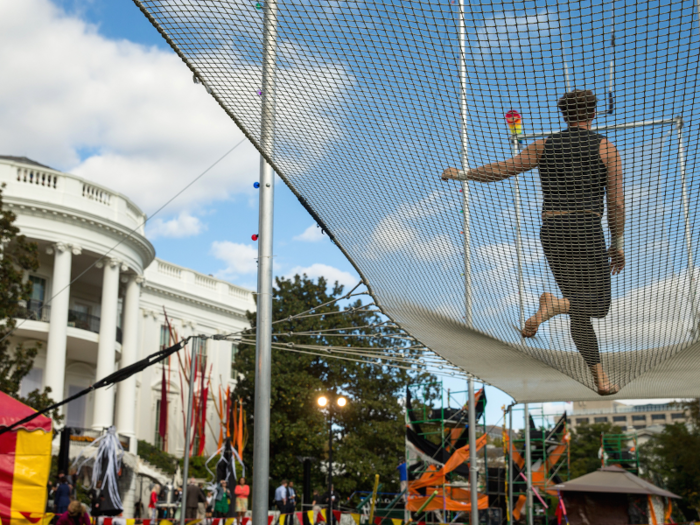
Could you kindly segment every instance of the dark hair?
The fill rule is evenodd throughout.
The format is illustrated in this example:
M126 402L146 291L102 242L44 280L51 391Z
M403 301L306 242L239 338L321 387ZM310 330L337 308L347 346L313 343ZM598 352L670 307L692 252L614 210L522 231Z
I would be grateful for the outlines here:
M574 90L564 94L559 100L557 105L562 113L564 120L568 123L573 123L591 120L595 117L595 112L597 99L594 93L590 90Z

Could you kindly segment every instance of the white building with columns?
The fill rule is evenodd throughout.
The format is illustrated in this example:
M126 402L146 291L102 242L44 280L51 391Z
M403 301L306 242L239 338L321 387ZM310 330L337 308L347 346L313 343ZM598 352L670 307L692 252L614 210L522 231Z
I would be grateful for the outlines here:
M33 296L13 335L13 344L38 344L40 349L32 371L21 386L25 393L42 386L51 386L53 399L59 400L80 391L97 380L158 350L166 343L165 312L179 336L199 334L211 335L236 332L248 327L246 311L254 311L255 305L252 292L229 283L158 259L144 232L145 214L127 197L73 175L60 172L25 158L0 156L0 183L4 185L4 207L16 213L19 231L39 246L40 269L26 276L34 283ZM130 438L130 451L135 452L137 439L158 443L158 414L160 409L162 366L156 365L112 388L101 389L69 404L65 412L67 426L100 430L114 424L120 434ZM236 381L234 362L235 348L230 342L207 340L197 350L206 356L207 370L211 370L211 391L216 394ZM180 374L177 359L171 359L168 387L168 452L181 456L184 448L184 427L182 415ZM216 450L219 426L211 396L208 410L212 429L207 432L207 453Z

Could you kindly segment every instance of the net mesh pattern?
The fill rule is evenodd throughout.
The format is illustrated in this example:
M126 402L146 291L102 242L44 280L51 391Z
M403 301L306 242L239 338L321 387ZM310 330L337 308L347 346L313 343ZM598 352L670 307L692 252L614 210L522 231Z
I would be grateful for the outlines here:
M542 247L542 189L537 168L500 182L442 182L439 177L446 167L471 168L507 159L534 142L566 128L556 102L567 90L589 89L598 96L596 130L617 147L623 163L626 269L611 279L609 310L590 320L600 352L600 364L623 397L657 397L699 394L693 374L700 370L694 285L700 272L694 269L698 193L697 160L698 133L696 100L700 39L696 1L661 2L647 0L510 2L476 0L462 7L459 0L375 2L300 0L277 2L277 52L274 99L274 144L261 141L263 22L267 6L256 0L135 0L199 79L324 226L365 279L383 310L417 339L457 365L522 400L598 398L597 385L569 315L558 315L540 326L535 338L523 339L518 330L537 309L543 291L563 297ZM585 246L591 258L601 256L589 221L571 227L590 242ZM566 267L568 240L555 237L549 241L561 252ZM602 216L605 250L611 241L606 212ZM576 278L564 268L564 280ZM591 303L605 301L595 293Z

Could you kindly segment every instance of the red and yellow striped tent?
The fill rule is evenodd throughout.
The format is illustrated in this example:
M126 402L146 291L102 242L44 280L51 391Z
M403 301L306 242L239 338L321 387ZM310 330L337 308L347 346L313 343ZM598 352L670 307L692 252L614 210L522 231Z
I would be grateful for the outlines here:
M51 419L45 416L39 416L31 421L0 436L0 519L3 525L19 525L39 522L44 516L47 497L47 485L51 461L52 424ZM5 428L35 412L34 410L0 391L0 429Z

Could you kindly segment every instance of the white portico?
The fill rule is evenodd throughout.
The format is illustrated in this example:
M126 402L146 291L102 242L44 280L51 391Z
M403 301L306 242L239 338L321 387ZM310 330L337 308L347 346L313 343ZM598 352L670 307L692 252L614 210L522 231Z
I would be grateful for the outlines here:
M57 171L25 158L0 156L0 183L6 184L3 194L5 208L15 212L20 233L39 245L40 269L26 276L34 283L34 294L13 336L13 344L39 344L40 350L33 370L21 385L24 393L45 385L51 387L53 399L64 399L101 378L158 350L163 342L164 306L179 334L232 332L247 327L245 312L255 308L252 292L211 277L155 259L155 251L144 232L145 214L127 197L78 177ZM135 452L136 438L157 442L154 421L161 377L154 371L147 371L120 383L116 389L102 389L69 404L65 412L67 426L100 429L115 424L119 433L130 438L130 449ZM209 341L210 364L222 369L212 374L213 390L235 379L231 371L232 352L230 343ZM176 452L183 429L178 417L179 382L172 378L167 390L174 402L169 406L171 441L170 452Z

